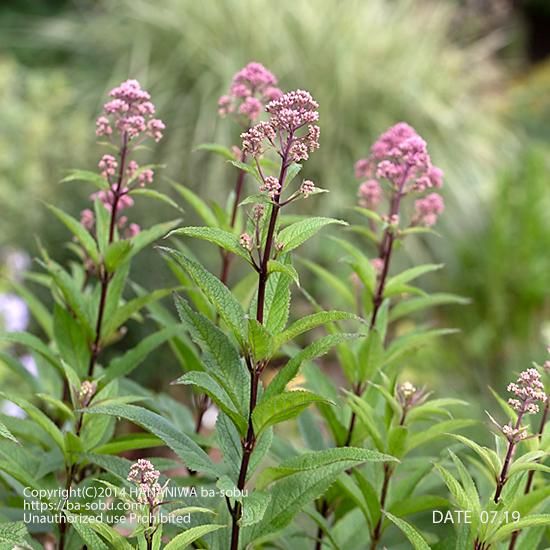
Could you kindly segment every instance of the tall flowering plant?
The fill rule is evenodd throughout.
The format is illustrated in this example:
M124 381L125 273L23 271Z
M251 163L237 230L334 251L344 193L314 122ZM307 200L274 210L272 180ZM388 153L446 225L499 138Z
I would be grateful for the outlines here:
M417 265L396 273L395 253L415 234L430 233L444 207L440 193L444 174L432 164L425 141L407 124L399 123L383 134L355 167L358 184L357 224L327 217L288 215L286 208L325 191L300 175L304 165L320 146L319 105L307 90L282 93L273 74L256 62L236 73L228 94L219 99L219 114L232 118L242 130L239 150L211 144L201 147L224 156L238 172L227 207L205 200L180 183L172 185L205 224L183 227L180 219L143 229L130 214L134 201L144 197L179 206L154 188L156 166L138 162L142 143L161 140L165 129L147 92L133 79L113 89L95 128L106 153L100 157L97 171L74 170L64 181L84 181L97 187L79 220L51 205L50 210L71 231L73 260L64 267L41 246L40 272L28 271L25 262L12 260L7 290L0 293L0 360L18 382L18 392L1 393L0 440L0 494L9 505L1 509L0 538L8 547L73 549L174 550L191 546L216 550L275 547L364 548L409 544L416 549L445 548L484 550L502 547L535 548L543 538L550 516L542 513L549 494L542 477L547 471L548 363L525 370L509 388L508 402L494 393L505 417L489 415L496 437L495 451L457 433L475 422L454 416L465 401L433 396L418 374L407 380L402 369L413 351L452 330L427 327L417 322L425 309L445 304L463 304L465 299L445 293L428 294L412 282L440 266ZM346 280L307 259L298 262L322 282L323 295L317 300L301 268L295 266L297 250L328 225L365 239L367 243L331 236L345 255ZM197 397L195 411L166 394L144 388L129 376L166 342L184 373L173 382ZM129 280L134 255L161 237L167 238L157 248L178 281L177 287L147 291ZM409 516L441 510L473 513L473 521L441 536L437 526L413 525ZM221 259L211 272L191 251L190 238L219 250ZM125 335L146 311L156 328L135 346L128 346ZM316 365L316 359L330 352L344 375L333 379ZM51 309L29 289L37 284L51 291ZM455 452L465 448L471 451L472 474ZM26 332L31 314L40 329L40 337ZM216 415L213 430L204 429L207 408ZM442 438L455 446L440 453L433 443ZM347 307L325 310L320 303L335 300ZM122 421L137 426L121 435ZM160 301L171 294L176 308ZM287 437L294 425L300 435Z

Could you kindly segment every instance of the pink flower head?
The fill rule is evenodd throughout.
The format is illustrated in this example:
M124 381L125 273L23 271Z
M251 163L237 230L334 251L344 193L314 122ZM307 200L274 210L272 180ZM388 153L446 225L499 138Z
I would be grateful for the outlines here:
M137 235L141 232L141 229L139 225L135 223L131 223L128 227L126 231L126 237L129 238L135 237Z
M272 176L267 176L264 180L264 184L260 187L260 191L267 192L269 197L273 199L280 193L281 189L281 185L278 179Z
M131 466L127 479L131 482L135 483L140 489L140 493L138 497L138 502L152 506L158 505L161 502L164 488L159 484L160 472L156 470L150 461L144 459L140 459Z
M109 95L112 99L104 104L104 112L96 121L96 135L101 136L110 136L115 128L130 140L139 137L149 136L158 141L162 138L162 132L165 127L163 121L151 117L155 112L155 106L150 100L150 94L142 88L137 80L127 80L119 86L112 89Z
M310 195L315 192L316 189L314 183L310 180L304 180L301 185L299 189L299 192L306 198Z
M507 390L518 398L511 398L507 401L513 409L520 413L534 414L539 411L538 402L546 403L547 397L544 386L542 382L540 373L533 367L521 372L516 382L508 385Z
M80 224L90 232L93 228L95 223L95 219L93 211L89 209L85 209L81 211Z
M249 251L251 251L253 246L253 241L251 237L248 233L245 232L240 235L239 241L241 246L245 249Z
M432 166L426 143L411 126L402 122L393 126L381 135L371 148L370 156L357 162L355 168L356 178L361 179L375 174L378 178L387 179L393 187L403 193L410 191L416 191L421 192L429 188L440 188L442 184L443 173L439 168Z
M226 116L230 114L235 113L242 116L247 122L257 120L265 106L269 102L281 96L282 92L276 87L277 81L276 77L260 63L255 62L251 62L234 75L230 88L229 93L221 96L218 101L218 113L222 116Z
M359 200L359 206L370 209L375 209L381 201L382 195L382 190L377 180L373 179L369 179L361 184L359 188L358 194Z
M243 150L246 154L257 157L262 154L266 145L276 146L275 139L278 135L278 153L287 159L296 162L307 159L310 153L319 148L320 128L312 123L318 120L318 104L307 91L298 90L282 95L279 99L269 102L266 109L270 116L269 121L260 123L241 135L243 142Z
M91 195L90 197L92 200L99 199L103 204L108 211L112 210L116 197L116 183L108 190L101 190ZM134 202L132 198L125 192L123 194L119 193L117 204L117 210L119 211L133 206Z
M98 166L102 172L101 173L102 176L107 179L111 176L115 175L118 165L117 161L113 155L105 154L101 159L98 164Z
M432 193L423 198L415 201L415 213L414 222L421 225L428 226L433 226L436 222L438 217L444 210L444 202L442 197L436 193Z

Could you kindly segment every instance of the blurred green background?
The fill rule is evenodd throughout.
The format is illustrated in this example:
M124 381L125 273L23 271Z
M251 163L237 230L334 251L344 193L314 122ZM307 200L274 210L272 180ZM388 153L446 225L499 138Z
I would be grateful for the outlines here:
M447 207L438 229L442 237L412 241L400 264L432 260L445 262L446 268L423 282L431 288L472 298L471 305L441 309L434 314L434 325L458 327L462 332L409 360L412 378L433 387L440 394L468 393L482 407L488 383L501 390L512 373L544 359L550 338L550 41L550 4L545 0L436 0L299 0L272 2L265 0L16 0L0 4L0 247L17 247L36 255L36 235L56 257L64 257L65 229L49 217L40 201L53 202L75 215L87 205L88 188L58 183L69 168L95 169L101 151L95 143L94 122L108 89L127 78L138 78L151 93L168 131L152 158L166 166L162 173L191 187L205 197L223 201L233 184L234 172L221 160L193 150L200 142L238 143L238 127L217 117L217 99L226 89L234 72L251 60L260 61L278 75L282 89L307 88L320 103L321 148L307 164L307 176L332 193L309 200L307 207L325 215L348 216L358 188L353 176L353 161L366 155L373 139L390 125L401 120L411 123L428 142L432 158L446 172L445 196ZM150 289L172 281L153 250L140 257L133 278ZM133 215L143 226L178 215L167 208L138 206ZM317 240L305 253L326 266L333 266L340 252ZM156 376L152 383L162 386L170 381L170 355L165 356L166 369L140 369L140 377ZM218 256L207 249L197 251L214 268ZM148 327L135 325L128 338L137 339ZM169 186L157 176L156 185L169 194Z

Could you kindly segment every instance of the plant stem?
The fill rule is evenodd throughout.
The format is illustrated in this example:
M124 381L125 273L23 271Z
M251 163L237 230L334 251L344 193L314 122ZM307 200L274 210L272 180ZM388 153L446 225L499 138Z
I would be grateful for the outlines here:
M373 305L373 309L369 325L369 330L372 330L375 326L378 313L383 302L383 297L390 265L392 257L393 247L395 240L395 229L389 225L385 230L379 246L379 256L383 262L382 269L378 281L375 294L372 301ZM391 222L393 217L399 214L401 200L403 196L403 189L408 177L408 169L404 174L402 179L391 200L390 204L389 221ZM354 430L356 421L356 413L352 411L350 422L345 440L343 446L349 446L352 440ZM366 381L359 381L354 385L353 390L356 396L360 396L363 392L366 386Z
M93 377L95 365L101 350L100 342L101 340L101 328L104 315L109 284L112 278L106 271L105 266L100 266L100 273L101 291L96 324L94 341L91 346L91 351L87 374L89 378ZM111 244L114 239L118 206L121 195L120 193L124 179L126 160L128 152L128 134L124 133L122 139L122 143L120 153L120 161L113 201L111 212L108 243ZM76 464L72 464L67 474L66 483L66 488L69 495L73 484L76 471ZM59 550L64 550L67 525L64 521L58 525L60 530ZM75 435L79 437L83 423L84 413L80 413L78 420L75 426Z
M382 530L383 514L388 492L390 480L394 470L394 468L388 464L384 464L384 476L380 499L380 517L373 531L371 538L371 550L375 550L380 540Z
M547 399L543 412L540 423L538 433L538 437L540 441L543 435L548 416L550 405L550 399ZM528 494L531 490L535 472L535 470L529 470L528 476L524 492L524 494ZM514 550L517 542L517 540L521 531L519 530L513 532L510 542L509 546L509 550Z
M256 438L253 425L252 416L257 403L258 387L261 373L266 365L265 361L254 364L251 358L246 356L247 364L250 374L250 394L247 435L242 442L243 454L238 479L237 488L242 492L245 486L250 459L256 443ZM264 324L265 297L268 274L268 264L272 251L278 215L280 210L280 193L274 199L274 203L271 212L263 255L259 266L258 277L258 289L256 319L259 323ZM234 508L230 510L232 518L231 550L238 550L239 544L240 527L239 523L242 513L242 503L237 501ZM279 179L282 191L287 170L287 161L293 136L289 136L282 158Z
M517 443L512 437L509 442L507 451L501 472L498 480L494 497L494 502L498 503L504 486L507 480L507 476L508 472L515 449ZM525 410L518 411L518 416L515 424L514 429L515 430L519 429Z

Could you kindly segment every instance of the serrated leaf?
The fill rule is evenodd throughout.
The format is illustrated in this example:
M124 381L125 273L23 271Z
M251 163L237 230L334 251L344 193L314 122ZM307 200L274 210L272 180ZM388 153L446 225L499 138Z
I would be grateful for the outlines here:
M5 545L13 545L13 548L28 550L31 546L25 540L28 534L27 529L24 522L20 521L14 522L2 523L0 525L0 545L6 548L10 547Z
M131 239L132 245L131 257L133 257L144 248L153 242L163 237L173 229L180 224L181 220L177 219L172 221L157 224L150 228L145 230L143 230Z
M537 526L550 526L550 514L538 514L521 518L516 522L507 523L498 529L491 537L488 542L495 543L504 539L511 535L514 531Z
M429 427L421 432L414 434L409 437L407 448L407 453L419 446L427 443L437 438L451 435L449 432L477 424L476 420L466 419L453 419L451 420L444 421Z
M177 379L173 384L193 385L209 396L224 413L228 415L237 427L243 436L246 432L247 424L247 419L240 414L234 402L236 398L227 394L224 388L212 377L207 372L192 371Z
M209 524L190 528L174 537L164 548L164 550L182 550L187 547L200 538L210 533L226 527L226 525L213 524Z
M263 184L263 181L258 171L257 167L234 159L233 156L233 160L229 160L230 164L249 174L255 178L260 184Z
M67 513L73 520L71 524L86 544L88 547L99 550L109 550L109 548L88 524L80 521L76 515Z
M208 241L233 254L241 257L250 263L250 255L248 251L240 245L239 239L235 234L216 227L186 227L172 230L166 237L167 238L176 235L181 235Z
M453 304L465 305L470 303L470 300L453 294L437 293L428 296L411 298L407 300L402 300L393 307L389 315L389 320L393 321L420 310L438 305Z
M252 418L256 435L259 434L268 427L295 417L304 409L313 403L330 403L328 400L311 392L302 390L298 390L282 393L261 401L253 411Z
M410 542L415 550L430 550L430 548L423 536L409 523L385 511L384 515L402 531Z
M294 282L299 286L299 278L298 274L296 270L293 266L289 264L285 264L276 260L271 259L268 263L268 273L273 273L278 272L286 274Z
M369 332L366 338L361 345L359 349L358 356L359 381L371 380L375 374L383 363L384 357L384 346L381 337L377 329L373 328Z
M178 251L168 248L160 247L161 251L174 259L177 263L191 278L215 307L221 317L227 324L238 339L242 343L246 342L247 330L247 325L244 312L241 306L224 284L197 262L188 258Z
M328 225L334 224L343 225L347 225L346 221L330 218L316 217L312 217L297 222L281 230L277 237L277 242L282 244L282 252L288 252L298 247L303 243L315 235L319 230Z
M241 527L244 527L256 524L262 520L271 499L271 495L260 490L256 490L247 497L248 498L243 499L243 513L240 522Z
M290 381L295 378L303 362L312 360L329 352L332 348L341 343L357 338L357 334L351 334L337 333L320 338L305 348L288 361L288 363L278 372L264 392L262 400L271 398L277 394L283 392Z
M390 296L397 292L402 286L424 274L441 269L444 264L424 264L426 265L421 265L410 268L390 278L386 283L384 291L384 296Z
M248 405L250 381L250 376L243 363L238 351L231 340L224 332L205 316L192 310L186 301L177 295L175 301L179 317L187 329L193 341L202 351L202 367L209 372L231 397L236 409L245 418L248 414Z
M256 362L269 358L272 354L274 349L273 337L265 327L265 326L254 319L249 319L248 323L249 343L252 356Z
M448 434L452 437L472 449L482 460L492 474L491 478L496 479L500 473L502 466L500 459L494 451L486 447L482 447L473 441L459 434Z
M302 334L317 327L337 321L346 320L351 320L362 321L361 318L352 313L341 311L321 311L302 318L296 321L289 327L275 337L275 345L278 348Z
M76 372L81 376L86 376L90 352L90 346L85 334L81 327L80 323L70 315L68 311L56 303L54 306L54 333L59 352L66 363L73 366Z
M100 189L105 189L109 188L109 183L104 177L97 173L92 171L84 170L71 170L70 173L61 180L61 183L64 183L78 181L83 181L91 183Z
M47 208L65 225L78 240L90 258L96 263L99 261L99 256L97 244L91 235L83 226L79 221L52 205L46 204Z
M332 464L344 462L349 465L348 469L356 463L373 462L398 462L395 457L373 450L350 447L342 447L311 452L307 452L282 462L277 466L266 468L260 475L257 481L257 487L263 489L275 481L294 474L301 471L314 470Z
M111 381L123 376L125 376L131 372L141 364L151 352L168 340L178 334L182 329L178 326L173 326L161 330L148 336L136 346L125 353L122 357L118 357L111 362L106 370L104 375L101 380L102 384L106 385Z
M17 439L16 438L5 425L4 423L0 421L0 438L8 439L16 443L19 443Z
M170 422L161 416L146 409L132 405L107 405L91 407L86 410L86 414L102 414L115 417L124 418L142 427L160 438L179 456L186 466L193 470L217 477L221 473L205 452L188 436Z
M33 421L48 434L61 450L63 452L65 452L65 448L64 437L59 429L43 412L31 403L21 397L13 395L8 395L4 392L0 392L0 396L12 402L24 410Z
M107 246L104 256L104 263L108 273L113 273L124 262L129 258L132 251L132 243L128 240L120 240L113 242Z

